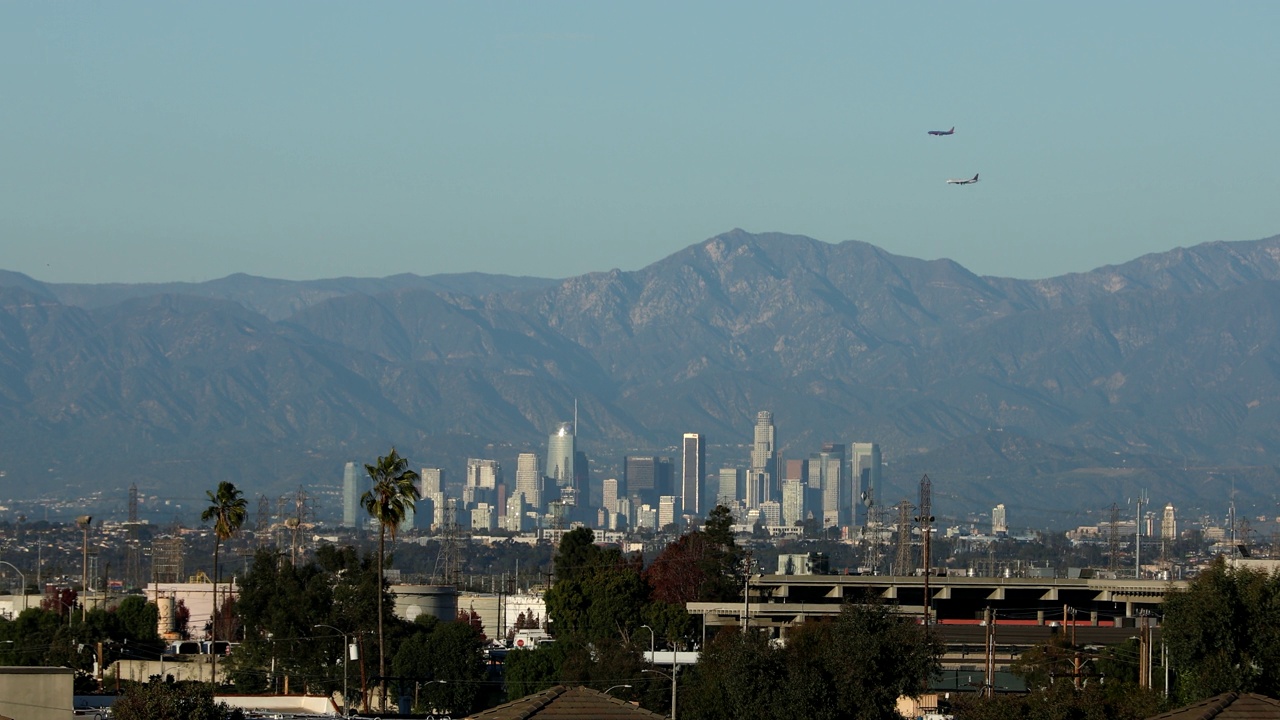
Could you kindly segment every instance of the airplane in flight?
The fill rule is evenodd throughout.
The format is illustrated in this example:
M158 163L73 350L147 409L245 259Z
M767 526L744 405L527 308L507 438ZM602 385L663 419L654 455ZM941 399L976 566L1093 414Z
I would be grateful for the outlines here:
M946 184L966 185L975 183L979 181L979 176L976 172L972 179L950 179L946 180Z
M953 135L955 131L955 127L953 126L948 130L944 131L940 130L931 130L927 132L928 135L935 136L944 136Z

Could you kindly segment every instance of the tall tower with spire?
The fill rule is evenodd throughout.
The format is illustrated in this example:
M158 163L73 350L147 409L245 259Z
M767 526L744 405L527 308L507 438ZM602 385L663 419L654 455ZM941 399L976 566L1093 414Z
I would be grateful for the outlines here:
M769 411L759 411L757 416L751 453L751 462L747 477L746 502L748 509L758 508L760 503L772 499L773 482L777 475L776 431L773 421L773 414Z

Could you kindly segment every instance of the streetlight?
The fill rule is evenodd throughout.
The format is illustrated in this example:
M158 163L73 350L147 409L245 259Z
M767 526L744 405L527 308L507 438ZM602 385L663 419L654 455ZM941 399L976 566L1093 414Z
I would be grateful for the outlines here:
M621 684L617 685L607 688L604 692L603 690L604 694L608 694L610 692L615 689L622 688L629 688L633 687L629 684Z
M347 659L349 652L349 644L347 640L347 633L333 626L324 624L317 624L312 628L326 628L331 629L339 633L343 637L344 644L342 656L343 666L343 709L344 717L350 717L350 704L348 692L348 682Z
M651 637L651 649L648 660L650 664L654 664L655 648L655 642L656 634L651 626L645 625L641 625L642 628L649 630Z
M25 576L16 566L9 562L0 560L0 564L6 565L14 569L14 571L18 573L20 577L21 589L23 600L23 610L27 609L26 592Z
M678 674L678 665L673 662L672 669L672 674L669 675L664 672L654 669L643 669L641 673L654 673L670 679L672 683L671 716L671 720L676 720L677 698L677 682L676 678Z
M419 694L420 688L424 685L430 686L429 685L438 683L441 684L448 684L448 680L436 680L431 680L424 683L420 681L415 681L415 688L414 705L417 706L419 702Z
M82 603L82 623L86 621L87 615L87 603L89 594L89 590L87 580L87 544L89 531L92 520L92 515L83 515L76 518L75 522L83 528L82 564L82 589L85 595L84 601Z

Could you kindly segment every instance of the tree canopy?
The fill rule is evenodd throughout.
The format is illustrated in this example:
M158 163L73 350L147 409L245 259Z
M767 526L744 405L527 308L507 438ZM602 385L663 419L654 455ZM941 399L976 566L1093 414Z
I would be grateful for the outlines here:
M1180 702L1187 704L1228 691L1260 693L1272 697L1280 697L1280 575L1243 568L1231 568L1220 557L1211 567L1191 581L1187 591L1168 593L1163 604L1162 636L1169 649L1169 660L1175 676L1173 688Z

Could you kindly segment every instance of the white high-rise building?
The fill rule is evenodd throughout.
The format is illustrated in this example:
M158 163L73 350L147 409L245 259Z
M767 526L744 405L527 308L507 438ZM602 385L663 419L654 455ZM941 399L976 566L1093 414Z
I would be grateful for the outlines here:
M1169 502L1164 509L1161 524L1161 538L1165 540L1172 541L1177 539L1177 525L1175 507Z
M811 485L816 480L821 489L822 505L822 526L826 528L848 524L846 512L850 507L843 481L843 445L827 444L828 449L811 455L809 465L809 476Z
M806 510L804 501L806 488L806 483L798 479L783 480L782 487L782 495L781 524L789 527L793 527L804 520Z
M659 500L657 523L657 529L661 530L671 524L678 522L680 518L681 511L678 497L674 496L661 496Z
M422 492L424 496L444 492L445 475L443 469L439 468L427 468L425 467L420 470L420 475L422 486Z
M426 496L431 505L432 511L432 516L431 527L435 530L441 530L446 524L447 516L446 495L442 492L430 493Z
M362 494L360 481L361 473L356 463L348 462L344 465L342 497L343 518L342 527L356 528L361 507L360 498Z
M618 488L619 484L617 478L608 478L603 481L602 488L602 507L610 513L617 513L617 502L619 497Z
M517 458L515 494L523 494L525 502L532 508L540 512L543 510L543 500L542 496L543 484L543 477L540 459L536 453L520 453Z
M996 505L992 511L992 535L1007 535L1008 529L1006 510L1005 505L1002 503Z
M467 462L467 475L465 486L470 487L489 490L496 489L497 485L501 478L500 464L496 460L469 458Z
M777 526L782 525L781 504L772 500L768 500L761 503L758 509L760 514L766 526Z
M771 411L759 411L757 416L751 453L751 464L747 473L746 504L748 509L758 508L759 503L771 498L773 478L777 477L776 432Z
M636 511L636 520L635 524L637 528L643 528L658 529L658 510L647 504L642 504Z
M497 513L495 508L486 502L479 502L471 512L471 529L479 531L492 531L497 529Z
M526 505L523 494L517 491L507 499L504 530L517 533L525 532L528 528L528 519L526 515Z
M880 448L876 442L856 442L851 444L852 495L850 500L854 505L855 516L853 522L858 525L866 525L870 518L870 509L880 507L881 480L882 462Z

